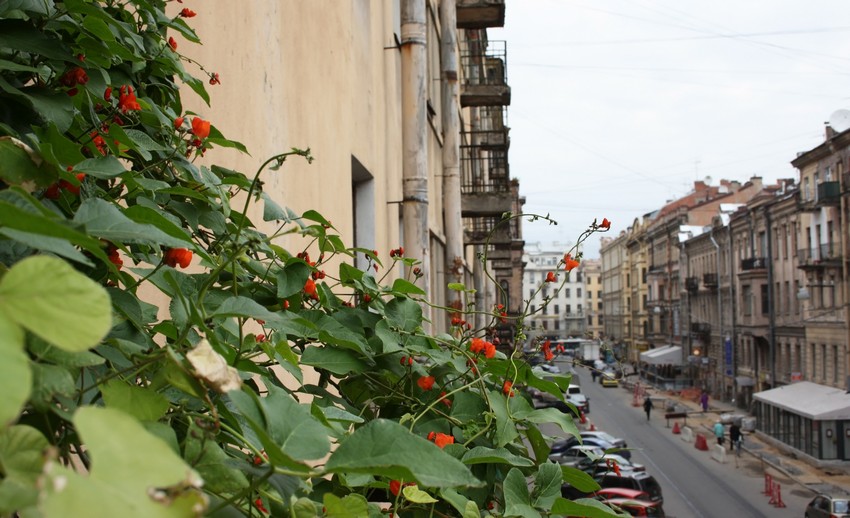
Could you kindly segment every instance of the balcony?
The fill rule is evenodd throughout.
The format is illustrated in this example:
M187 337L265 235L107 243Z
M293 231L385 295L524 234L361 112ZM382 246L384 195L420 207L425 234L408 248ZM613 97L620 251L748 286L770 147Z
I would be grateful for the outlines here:
M828 181L817 184L814 190L804 189L798 202L799 210L808 211L814 211L825 206L835 206L839 204L841 194L840 189L840 185L838 181Z
M699 277L687 277L685 280L685 287L687 291L692 293L698 291L699 287Z
M706 288L711 289L715 289L719 286L718 277L718 273L707 273L703 275L703 284Z
M837 246L832 243L827 243L814 247L801 249L797 251L798 267L802 269L824 268L828 266L841 267L841 253Z
M508 128L502 127L503 128L491 130L471 131L464 132L462 138L462 142L469 146L474 147L480 150L489 150L507 152L510 143L508 133Z
M507 149L490 148L479 143L477 144L462 145L460 149L461 153L461 209L463 217L501 216L504 212L510 212L514 210L514 196L509 179Z
M497 106L506 106L510 104L511 92L507 82L506 41L493 41L471 40L466 42L461 52L460 61L463 72L463 80L461 90L461 106L466 107Z
M475 218L464 218L464 244L469 245L479 245L510 246L513 240L513 238L509 222L499 223L502 221L500 217L475 217Z
M464 29L482 29L492 27L503 27L505 19L505 0L458 0L456 9L457 11L457 28Z
M741 260L741 270L746 271L766 269L767 267L767 260L763 257L755 257Z

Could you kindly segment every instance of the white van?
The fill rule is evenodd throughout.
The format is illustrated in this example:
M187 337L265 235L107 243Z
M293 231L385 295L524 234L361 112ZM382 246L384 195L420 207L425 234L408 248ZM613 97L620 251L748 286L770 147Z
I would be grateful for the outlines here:
M577 409L586 414L589 414L589 399L583 394L579 385L574 384L570 384L565 395L566 400L574 405Z

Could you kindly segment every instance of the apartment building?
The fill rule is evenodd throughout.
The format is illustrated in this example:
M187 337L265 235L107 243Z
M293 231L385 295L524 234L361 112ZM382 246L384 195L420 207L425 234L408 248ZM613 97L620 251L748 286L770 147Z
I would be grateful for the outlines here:
M600 275L604 321L602 331L606 339L625 348L626 324L630 299L625 288L627 276L627 251L626 246L627 234L624 230L616 237L602 237L600 244Z
M588 338L607 338L604 331L605 314L603 300L604 295L601 274L601 263L600 259L584 259L581 265L581 269L585 284L584 295L585 293L585 313L587 321L584 335Z
M565 272L561 263L568 246L560 246L556 243L544 246L540 243L526 243L523 290L527 312L525 323L528 338L545 337L554 339L580 336L584 336L588 329L587 315L585 311L587 298L587 288L585 270L586 261L582 261L579 266L570 272ZM550 273L555 276L554 281L547 282ZM598 282L592 285L598 287Z
M207 87L211 98L210 107L189 93L186 108L211 121L223 134L246 143L251 156L216 148L214 161L240 171L254 171L266 158L293 148L310 148L314 163L290 159L280 170L261 173L265 193L278 204L299 214L313 208L332 222L346 244L378 252L385 265L392 264L388 251L403 246L406 256L421 260L419 284L437 306L467 307L459 292L447 289L448 283L462 283L475 291L476 308L488 310L499 303L513 311L521 306L522 235L517 221L501 222L502 213L522 211L518 180L511 177L507 159L509 143L506 111L511 99L507 77L507 42L490 40L486 28L504 25L505 0L393 0L354 2L280 0L276 2L205 3L192 7L198 14L192 21L204 45L194 45L176 35L179 51L206 67L200 72L191 61L185 66L200 75L218 72L221 84ZM449 316L425 308L436 332L446 330ZM296 235L281 236L280 245L295 249L306 245ZM262 203L250 217L257 222L263 221ZM387 279L411 275L396 268ZM221 33L222 21L227 20L227 37ZM350 261L365 267L364 257ZM488 269L497 282L486 280ZM475 325L486 325L482 316Z

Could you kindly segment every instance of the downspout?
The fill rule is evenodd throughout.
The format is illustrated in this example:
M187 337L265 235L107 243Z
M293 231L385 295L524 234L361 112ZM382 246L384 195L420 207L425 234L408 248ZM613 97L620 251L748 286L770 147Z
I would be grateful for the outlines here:
M718 285L717 290L718 318L718 333L720 345L720 358L723 360L722 363L725 367L725 346L723 334L722 294L722 290L720 288L720 272L721 260L720 247L714 236L715 229L713 225L709 236L712 243L715 248L716 254L716 272ZM717 379L716 370L715 372L715 379Z
M430 292L430 259L428 221L427 131L428 125L426 111L427 92L426 87L427 58L426 47L426 0L403 0L401 4L401 48L402 134L403 158L402 168L403 196L402 200L403 240L405 255L420 260L422 288L428 299ZM406 271L405 276L409 277L411 273Z
M440 4L440 21L442 29L441 61L442 65L442 117L443 139L442 153L444 226L446 238L446 270L449 276L448 282L462 283L464 263L463 252L463 228L461 212L461 188L459 158L459 141L461 129L457 101L459 94L458 78L457 27L456 0L443 0ZM452 290L447 290L448 306L460 308L461 302L459 292Z
M771 377L771 388L777 387L776 374L776 334L775 323L776 317L775 312L773 279L774 275L772 247L772 225L770 209L770 205L766 205L764 211L767 239L767 277L768 287L767 291L768 299L768 316L769 334L770 338L769 349L769 357Z
M732 239L731 220L727 225L727 248L729 255L728 265L729 277L730 314L731 318L731 336L733 343L733 353L732 358L733 364L732 368L733 374L733 398L737 398L738 390L738 384L737 380L738 370L738 342L736 334L737 307L737 303L735 287L736 271L735 273L734 249Z
M685 294L684 315L686 322L682 328L683 338L687 336L687 348L682 347L687 353L689 365L688 374L690 378L690 360L692 345L691 320L690 303L690 292L687 288L687 280L690 276L690 264L687 256L686 247L686 241L680 242L680 278L684 271L684 277L685 282L680 284L685 286ZM682 265L684 262L684 268Z

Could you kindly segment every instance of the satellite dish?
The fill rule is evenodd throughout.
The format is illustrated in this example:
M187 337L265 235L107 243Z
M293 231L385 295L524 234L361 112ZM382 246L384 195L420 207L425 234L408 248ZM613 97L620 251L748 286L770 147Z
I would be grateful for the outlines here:
M845 130L850 129L850 110L844 109L839 109L832 113L829 118L828 121L829 126L838 133L844 132Z

